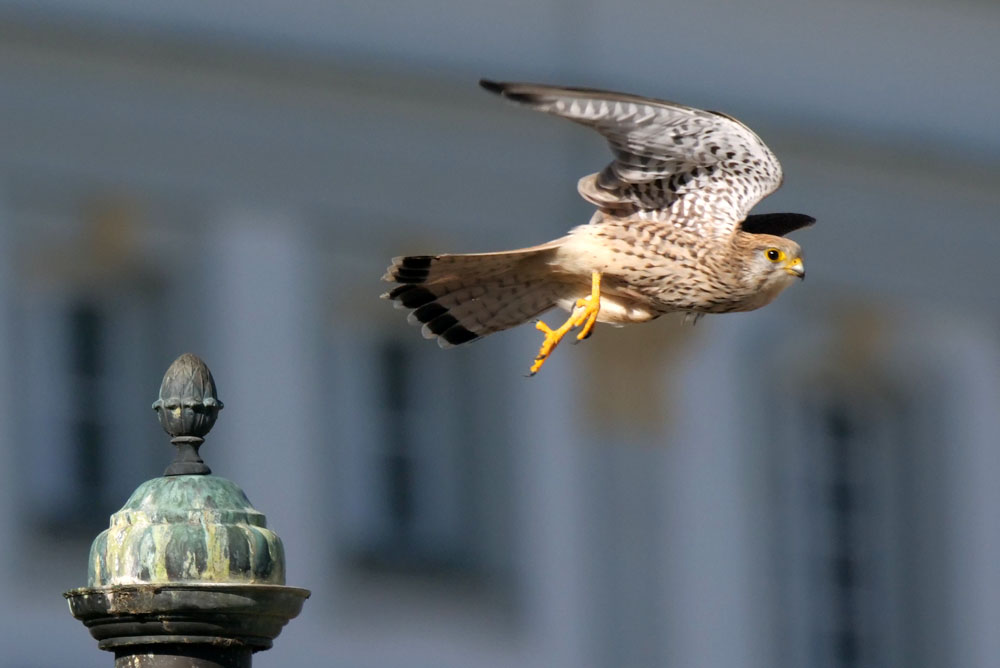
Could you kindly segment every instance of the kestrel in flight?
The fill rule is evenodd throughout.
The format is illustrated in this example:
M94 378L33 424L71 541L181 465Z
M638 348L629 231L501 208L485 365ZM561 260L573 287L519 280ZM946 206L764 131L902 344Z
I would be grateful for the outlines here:
M590 222L551 242L517 250L478 254L417 255L395 258L382 279L401 284L381 296L408 310L410 323L422 323L422 334L448 348L524 323L557 305L571 313L567 321L555 329L537 321L546 338L529 372L536 373L565 335L577 327L579 340L589 337L597 321L620 325L649 321L669 312L685 312L695 318L705 314L755 310L773 301L781 291L805 275L800 246L783 235L815 222L809 215L787 213L748 215L753 206L780 186L783 172L777 158L754 132L733 117L658 100L603 91L483 80L480 86L511 101L591 127L607 139L615 159L600 172L583 177L577 185L581 196L598 207Z

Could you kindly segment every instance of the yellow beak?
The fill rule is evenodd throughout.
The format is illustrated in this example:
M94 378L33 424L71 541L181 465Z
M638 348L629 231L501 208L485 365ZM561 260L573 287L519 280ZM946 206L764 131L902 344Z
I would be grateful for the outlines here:
M804 263L800 257L796 257L787 263L784 268L786 272L799 278L804 280L805 272Z

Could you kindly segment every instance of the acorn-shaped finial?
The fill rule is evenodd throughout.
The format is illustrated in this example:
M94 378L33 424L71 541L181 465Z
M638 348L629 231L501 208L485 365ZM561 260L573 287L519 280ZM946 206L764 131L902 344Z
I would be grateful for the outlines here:
M204 436L212 429L219 412L224 406L218 398L214 379L206 364L198 357L190 353L185 353L176 359L167 370L162 382L158 399L152 405L164 430L172 437L171 442L179 448L175 460L165 471L165 476L210 474L211 470L198 455L198 449L204 440Z

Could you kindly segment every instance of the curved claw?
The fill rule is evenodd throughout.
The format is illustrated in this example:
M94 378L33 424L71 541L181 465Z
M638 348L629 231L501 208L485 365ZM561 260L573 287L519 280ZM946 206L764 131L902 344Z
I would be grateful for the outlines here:
M585 310L581 313L581 317L585 316L585 321L580 331L577 336L578 342L588 338L592 334L600 309L599 295L596 300L580 300L588 302L583 305Z

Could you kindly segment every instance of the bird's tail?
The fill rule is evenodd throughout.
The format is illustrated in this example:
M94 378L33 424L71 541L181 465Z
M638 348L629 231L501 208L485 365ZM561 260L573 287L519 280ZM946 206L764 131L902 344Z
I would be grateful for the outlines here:
M437 338L440 347L456 346L529 321L554 306L568 295L571 288L554 277L550 263L559 245L559 241L532 248L498 253L395 257L382 279L402 284L384 294L381 298L392 300L397 308L413 309L407 319L412 324L421 324L424 338Z

